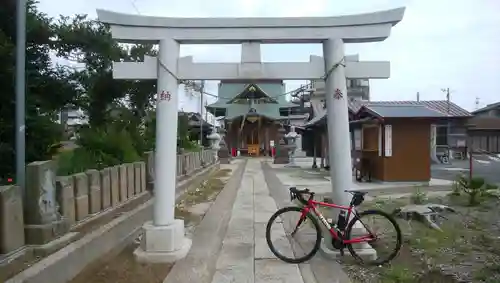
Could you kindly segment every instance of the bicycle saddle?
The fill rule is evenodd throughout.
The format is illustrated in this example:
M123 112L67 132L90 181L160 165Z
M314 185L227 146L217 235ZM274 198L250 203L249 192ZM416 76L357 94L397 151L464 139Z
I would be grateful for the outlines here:
M361 195L363 196L369 193L365 191L351 190L346 190L343 192L347 192L350 193L354 195Z

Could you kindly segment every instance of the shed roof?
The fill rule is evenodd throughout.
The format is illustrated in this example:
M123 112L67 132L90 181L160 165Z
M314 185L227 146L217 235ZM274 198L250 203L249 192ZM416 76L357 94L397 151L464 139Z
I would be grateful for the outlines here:
M364 106L368 107L393 106L397 106L401 110L392 109L392 111L407 111L410 106L423 106L428 109L426 110L411 109L409 113L404 117L423 117L421 116L407 116L410 114L416 114L421 115L423 111L434 111L432 117L448 117L448 106L449 108L449 117L472 117L471 113L452 102L449 102L445 100L421 101L364 101L354 100L348 102L349 109L352 113L356 113ZM325 111L316 115L304 126L311 126L326 118L327 113ZM436 116L435 112L439 112L440 116Z
M420 118L424 117L433 118L448 117L444 113L431 109L423 105L404 105L369 105L361 107L358 111L358 113L365 110L369 112L382 118Z
M403 106L412 105L421 105L425 106L430 109L435 110L442 113L446 115L448 114L448 104L449 106L449 117L468 117L472 116L471 113L454 103L443 100L416 101L359 101L355 100L353 101L349 101L349 109L354 112L357 112L362 106L391 105L405 105Z

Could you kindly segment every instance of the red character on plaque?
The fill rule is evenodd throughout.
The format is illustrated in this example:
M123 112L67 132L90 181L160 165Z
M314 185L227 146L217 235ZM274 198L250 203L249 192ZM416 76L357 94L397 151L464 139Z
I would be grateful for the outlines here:
M159 96L160 101L161 100L165 100L170 101L171 97L171 95L169 91L165 92L166 91L162 91Z
M334 93L334 97L335 99L340 100L343 96L343 95L340 89L337 88Z

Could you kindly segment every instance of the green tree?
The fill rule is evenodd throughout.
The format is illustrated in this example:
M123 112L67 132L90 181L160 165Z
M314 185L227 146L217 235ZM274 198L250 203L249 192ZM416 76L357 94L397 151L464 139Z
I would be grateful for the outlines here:
M65 69L54 65L50 58L50 52L55 34L53 25L50 18L37 10L35 1L28 0L27 5L26 81L26 162L51 158L55 151L62 135L62 129L56 122L56 112L64 106L75 103L75 82L71 80L71 73ZM15 131L15 53L16 31L15 25L16 21L16 0L5 0L0 7L0 85L1 89L0 102L0 161L0 180L9 177L14 177Z

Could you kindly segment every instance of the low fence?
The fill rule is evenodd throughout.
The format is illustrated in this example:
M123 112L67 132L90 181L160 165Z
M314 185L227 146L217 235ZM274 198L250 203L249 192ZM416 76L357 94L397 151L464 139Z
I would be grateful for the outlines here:
M147 152L144 157L144 161L118 165L100 170L89 170L68 176L56 176L55 161L39 161L28 164L26 170L26 187L24 201L19 186L0 186L0 256L14 252L26 245L44 245L65 234L73 227L81 222L90 220L104 211L116 207L145 194L147 187L152 185L154 178L154 152ZM194 172L202 167L201 158L206 165L215 163L216 159L212 150L186 153L177 156L177 177L181 178Z

